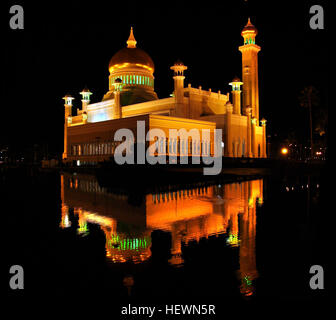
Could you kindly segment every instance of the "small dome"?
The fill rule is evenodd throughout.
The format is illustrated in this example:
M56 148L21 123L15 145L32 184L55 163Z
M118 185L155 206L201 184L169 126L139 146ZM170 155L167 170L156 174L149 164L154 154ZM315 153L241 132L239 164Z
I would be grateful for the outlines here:
M248 18L248 22L245 26L242 31L242 34L249 32L254 32L256 36L258 32L255 26L251 23L250 18Z
M85 86L85 88L79 93L82 94L87 94L91 95L92 94L89 89Z

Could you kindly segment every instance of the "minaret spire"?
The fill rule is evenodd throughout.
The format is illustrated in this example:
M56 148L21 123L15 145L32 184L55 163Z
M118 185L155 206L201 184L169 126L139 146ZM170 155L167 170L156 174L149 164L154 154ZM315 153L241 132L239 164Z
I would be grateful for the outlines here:
M243 88L243 110L245 115L245 109L248 107L252 108L252 116L258 120L259 120L259 101L258 78L258 53L261 49L256 43L255 39L258 32L255 26L251 22L250 18L248 18L248 22L242 30L241 34L244 40L244 44L238 48L242 53L242 82L244 83Z
M130 33L129 37L127 41L127 48L136 48L136 45L137 41L135 39L133 32L133 27L131 27Z

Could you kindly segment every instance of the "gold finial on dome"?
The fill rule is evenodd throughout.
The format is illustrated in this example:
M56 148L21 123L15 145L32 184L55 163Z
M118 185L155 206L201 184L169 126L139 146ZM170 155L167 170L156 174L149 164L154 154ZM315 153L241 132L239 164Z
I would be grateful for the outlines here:
M133 32L133 27L131 27L130 33L129 37L127 41L127 48L136 48L136 45L137 41L135 39Z

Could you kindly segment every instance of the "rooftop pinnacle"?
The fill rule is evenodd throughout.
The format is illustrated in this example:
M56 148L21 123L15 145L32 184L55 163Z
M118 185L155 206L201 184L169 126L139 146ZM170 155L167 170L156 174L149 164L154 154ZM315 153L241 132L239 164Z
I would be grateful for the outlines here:
M127 41L127 48L136 48L136 44L137 42L134 37L133 31L133 27L131 27L130 33L129 37Z

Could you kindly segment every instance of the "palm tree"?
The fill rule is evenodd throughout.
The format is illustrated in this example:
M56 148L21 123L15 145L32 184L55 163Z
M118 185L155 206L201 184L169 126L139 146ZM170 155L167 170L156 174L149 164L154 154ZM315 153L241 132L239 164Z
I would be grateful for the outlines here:
M299 99L301 107L308 108L309 112L310 132L310 151L311 159L313 159L313 134L312 107L315 106L319 105L319 101L318 92L313 86L308 86L303 89L300 94Z

